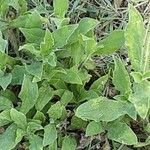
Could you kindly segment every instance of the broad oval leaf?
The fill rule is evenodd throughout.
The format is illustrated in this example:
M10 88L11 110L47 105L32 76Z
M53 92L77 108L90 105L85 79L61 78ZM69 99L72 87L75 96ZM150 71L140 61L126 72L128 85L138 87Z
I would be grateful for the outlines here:
M104 121L109 122L114 120L126 114L127 114L134 119L136 119L136 112L134 106L130 103L120 101L116 101L108 99L104 97L100 97L95 99L89 100L89 101L82 104L77 108L75 115L80 118L84 120L94 120L95 122Z
M127 145L133 145L138 143L138 141L136 135L126 123L118 122L114 122L116 123L109 123L108 126L107 131L108 129L108 138L117 142Z

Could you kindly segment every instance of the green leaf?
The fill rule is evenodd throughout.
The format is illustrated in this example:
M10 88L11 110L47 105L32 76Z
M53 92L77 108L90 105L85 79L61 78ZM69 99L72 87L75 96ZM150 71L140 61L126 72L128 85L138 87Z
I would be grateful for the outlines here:
M22 32L26 39L29 43L34 43L38 44L41 43L44 37L45 32L43 32L45 31L39 28L33 28L29 29L25 28L19 28L21 32Z
M4 72L0 70L0 86L4 89L2 90L6 90L7 86L11 83L12 78L12 74L10 73L4 73Z
M95 19L91 18L84 18L80 20L78 29L80 34L83 34L84 35L96 27L99 23L99 21Z
M20 6L19 5L18 1L20 0L9 0L8 2L8 6L11 6L18 11Z
M57 30L58 29L64 26L69 24L70 20L69 16L68 18L55 18L51 17L51 19L55 24L57 26Z
M49 55L44 57L43 59L44 63L46 63L53 67L56 67L57 63L57 58L54 52L51 52Z
M19 98L21 98L22 102L22 104L20 110L22 112L25 114L34 106L37 100L38 96L38 88L37 83L33 83L30 78L29 76L24 75L24 79L22 85L21 90L19 94Z
M69 5L69 1L67 0L54 0L53 3L54 10L54 14L59 17L64 18L66 13L67 13L67 12Z
M10 115L10 110L5 110L1 112L0 115L0 127L6 125L7 125L7 124L12 122Z
M43 144L44 148L45 146L53 144L57 138L57 132L56 128L54 124L48 124L48 125L44 127L44 135Z
M140 83L142 80L142 73L138 72L131 72L130 74L133 78L135 82L136 83Z
M7 46L7 40L5 40L3 39L1 31L0 32L0 51L3 53L5 53L5 50Z
M150 71L148 71L144 73L142 77L143 81L144 80L150 79Z
M84 120L88 120L86 119L92 120L96 122L103 121L109 122L114 120L126 114L127 114L134 119L136 119L136 113L135 109L133 105L129 103L121 101L118 101L110 100L104 97L100 97L95 99L89 100L89 101L82 104L78 107L75 113L76 116Z
M84 52L88 58L90 56L96 51L97 47L97 43L95 39L94 38L90 38L84 35L81 35L82 39L84 43L83 45L84 47L84 51L86 52Z
M141 117L144 119L145 119L148 113L150 106L150 83L147 81L143 81L139 83L135 83L133 87L133 94L130 95L129 100L132 104L133 103L136 109L136 110L140 116Z
M39 130L42 130L43 128L41 125L35 122L29 122L27 128L27 133L31 135L33 133L34 133Z
M42 23L42 18L37 11L33 11L32 14L29 15L26 21L25 28L31 28L29 29L34 28L42 28L43 22Z
M76 150L77 145L76 141L73 137L67 136L65 136L62 143L62 149L60 150Z
M0 69L4 68L6 65L11 66L11 67L15 65L17 61L18 60L16 60L13 58L4 53L3 54L0 50Z
M36 28L42 28L43 23L42 18L37 11L33 11L31 14L27 14L21 15L17 18L11 21L10 23L10 27L21 28L29 28L27 29Z
M71 119L71 123L70 128L73 129L79 129L82 130L80 129L85 130L86 126L87 126L87 122L75 116L74 115Z
M121 92L121 95L126 95L124 96L128 95L127 96L130 94L131 90L131 84L129 75L126 69L124 64L119 58L115 57L114 58L115 68L113 74L113 84L114 84L116 89Z
M29 145L29 150L43 150L42 139L40 136L36 135L32 135L32 137L31 135L29 139L30 147Z
M128 49L128 54L131 61L132 69L133 67L134 71L142 71L143 69L143 62L144 53L145 49L143 49L144 39L145 32L144 23L142 17L138 11L131 5L129 5L129 22L125 32L125 42Z
M0 111L12 108L13 106L12 102L10 100L3 96L0 96Z
M108 75L108 74L101 77L92 83L91 87L90 85L90 90L93 90L99 93L101 93L103 90L106 83L108 79Z
M63 26L62 28L55 30L52 34L54 39L54 43L55 47L60 48L66 45L70 37L74 32L77 28L79 26L76 24L72 25Z
M79 40L79 36L81 35L85 35L90 31L94 29L99 23L99 21L92 18L83 18L79 23L78 27L72 35L70 36L69 41L70 43L74 43Z
M25 130L27 126L27 121L26 116L22 113L13 108L10 110L10 116L11 118L18 127Z
M11 84L16 85L21 85L23 81L24 75L25 73L26 75L26 71L24 66L15 65L14 69L12 71L12 79Z
M45 32L45 35L44 40L45 41L41 42L40 47L41 54L45 56L46 55L50 54L50 53L52 50L52 48L54 44L54 40L51 32L47 29Z
M0 92L0 96L2 96L8 99L14 103L16 103L16 97L15 93L12 93L14 92L8 89L4 90L6 91L2 90Z
M62 75L62 80L63 80L68 83L74 84L78 84L82 85L82 81L79 75L79 72L77 67L75 66L71 68L66 70L66 72L67 74L63 76Z
M69 52L70 52L70 54L73 59L74 65L79 65L81 62L83 58L84 53L84 49L83 49L81 44L79 42L75 42L77 43L74 43L70 45L67 47Z
M98 43L97 47L98 46L97 52L96 50L95 54L98 54L96 55L102 54L106 55L111 54L118 50L124 46L125 39L124 38L124 31L120 30L116 30L114 31L107 37Z
M23 50L29 52L34 55L38 57L40 56L40 50L36 49L37 45L38 44L30 43L26 43L28 44L24 44L24 45L19 47L19 51Z
M16 137L16 132L17 128L16 125L13 124L9 126L3 134L0 134L0 147L4 150L9 150L13 149L16 145L15 141Z
M88 90L88 91L83 88L81 89L79 95L80 93L79 101L82 102L86 100L94 99L100 97L98 96L103 94L96 94L98 93L96 92L93 90ZM97 92L99 93L100 91Z
M38 111L37 111L33 118L34 119L40 121L41 121L42 124L45 120L45 116L42 112Z
M56 139L54 143L49 145L49 150L57 150L57 141Z
M86 129L86 136L91 136L99 134L103 132L104 132L103 126L102 126L101 122L97 122L93 121L89 123Z
M131 129L126 123L118 122L114 123L112 123L108 124L108 138L117 142L127 145L132 145L137 144L138 141L136 136L134 132Z
M49 116L54 119L60 119L62 115L65 108L61 103L59 100L58 102L57 102L51 106L49 110L48 111Z
M41 62L33 62L29 65L25 65L25 68L26 70L29 74L34 76L33 81L34 82L36 82L41 81L43 70L43 63Z
M19 128L17 128L16 133L15 145L17 145L22 139L24 135L25 137L25 131Z
M35 105L35 108L39 111L41 111L48 102L52 99L53 95L52 88L51 90L50 86L41 86L39 89L39 96Z
M60 102L62 105L66 107L68 104L73 98L73 93L67 90L66 89L62 96Z

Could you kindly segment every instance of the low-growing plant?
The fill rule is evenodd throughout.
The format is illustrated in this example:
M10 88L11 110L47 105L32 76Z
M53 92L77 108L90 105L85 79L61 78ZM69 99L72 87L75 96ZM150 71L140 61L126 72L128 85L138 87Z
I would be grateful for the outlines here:
M137 147L149 145L150 141L148 136L149 132L149 109L150 85L149 81L150 75L150 42L149 25L145 26L142 18L138 11L131 5L129 5L129 22L125 30L118 30L114 31L107 37L101 41L97 42L97 39L94 33L94 29L100 22L91 18L84 18L80 20L78 24L71 24L69 19L66 14L69 6L68 0L53 0L53 8L47 3L37 3L36 8L31 6L24 0L17 0L7 1L0 0L0 27L1 32L0 37L0 84L1 88L0 93L0 127L5 130L0 135L0 147L5 150L17 149L21 145L30 150L55 150L59 149L66 150L76 150L79 142L78 138L73 133L74 130L84 132L86 137L103 133L103 136L115 142L127 145L133 145ZM131 71L126 69L125 62L115 55L113 56L114 64L114 69L110 68L107 73L95 80L91 84L92 74L89 72L96 67L92 58L96 55L109 55L122 48L127 48L131 64ZM137 136L130 127L132 122L143 121L147 139L144 143L140 143ZM112 76L112 82L116 89L120 94L116 95L110 99L104 92L105 86L108 81Z

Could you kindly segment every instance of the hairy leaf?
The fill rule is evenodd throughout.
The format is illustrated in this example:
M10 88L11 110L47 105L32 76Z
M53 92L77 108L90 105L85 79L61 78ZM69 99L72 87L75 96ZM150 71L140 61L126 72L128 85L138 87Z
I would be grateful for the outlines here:
M66 13L67 13L67 12L69 5L69 1L67 0L54 0L53 3L54 8L54 12L56 16L64 18Z
M5 110L1 112L0 115L0 127L4 125L8 125L7 124L12 122L12 120L10 116L10 110Z
M131 94L129 98L130 102L132 102L134 105L136 109L136 110L138 113L143 119L146 118L147 115L150 107L150 83L147 81L143 81L139 83L135 83L133 89L133 94Z
M21 90L19 94L19 98L21 98L22 102L22 104L20 110L22 112L26 114L35 104L37 100L38 96L38 88L37 83L33 83L30 78L29 76L24 75L24 79L22 85Z
M75 24L73 25L68 25L56 30L52 33L54 40L54 46L58 48L60 48L66 45L70 37L74 32L77 28L79 26Z
M48 102L52 99L53 95L52 89L48 86L41 86L39 89L39 96L35 105L35 108L39 111L41 111Z
M10 73L4 73L4 72L0 70L0 86L4 89L2 90L6 90L7 86L11 83L12 78L12 74Z
M37 82L41 80L43 71L43 63L41 62L34 62L29 65L25 65L25 68L26 70L29 74L34 76L33 81L33 82Z
M131 84L129 75L126 69L124 64L121 60L116 57L114 57L115 67L113 74L113 83L118 91L120 91L122 95L128 96L128 95L131 91Z
M49 116L54 119L60 119L62 115L65 108L60 102L59 100L58 102L57 102L51 106L49 110L48 111Z
M24 35L26 39L29 43L34 43L38 44L41 43L44 37L45 32L43 32L45 31L39 28L33 28L29 29L25 28L20 28L20 30Z
M43 150L42 139L40 136L36 135L32 135L31 137L30 135L29 144L30 142L29 150L38 150L36 149L40 150Z
M46 146L54 143L57 138L57 132L56 128L54 124L48 124L48 125L44 127L44 133L43 146Z
M27 121L26 116L22 113L13 108L10 110L10 116L11 118L18 127L25 130L27 126Z
M102 126L101 122L97 122L93 121L89 123L86 129L86 136L91 136L102 133L103 132L104 132L103 126Z
M16 137L16 133L17 129L16 125L13 124L9 126L3 134L0 134L0 147L4 150L9 150L13 149L16 145L18 143L15 143Z
M3 53L5 53L5 50L7 46L7 40L5 40L3 39L1 31L0 32L0 51Z
M62 150L67 150L65 149L70 150L75 150L77 145L76 141L73 137L67 136L65 137L64 138L62 144Z
M120 30L116 30L114 31L107 37L98 43L98 48L96 52L94 53L98 55L101 54L106 55L111 54L116 51L123 47L124 45L125 40L124 37L124 31Z
M90 119L88 120L94 120L95 122L104 121L109 122L114 120L126 114L127 114L134 119L136 119L136 113L135 109L133 105L129 103L120 101L115 101L108 99L104 97L100 97L95 99L89 100L89 101L82 104L77 108L75 115L80 118L84 120Z
M101 77L95 81L94 81L90 87L90 90L93 90L99 93L101 93L103 91L104 87L104 86L106 83L108 79L108 75L108 74Z
M112 123L108 124L108 138L117 142L128 145L132 145L137 144L138 141L136 136L134 132L131 129L126 123L118 122L114 122L116 123Z
M144 65L143 61L146 61L142 58L144 57L145 49L143 49L144 40L145 32L144 23L142 17L138 11L131 5L129 5L129 22L125 32L125 37L126 45L128 49L128 54L131 61L132 67L134 70L135 71L142 71L143 69L143 65ZM148 57L150 56L145 56Z
M23 81L24 75L25 73L26 75L26 71L24 66L16 65L15 65L14 69L12 71L12 79L11 84L16 85L21 85Z
M0 96L0 111L12 108L13 106L12 102L10 100L3 96Z
M54 40L52 34L49 30L46 30L45 33L44 41L42 43L41 41L40 48L41 54L45 56L46 55L50 54L50 53L52 50L52 48L54 44Z
M79 72L76 66L75 66L71 68L66 70L66 72L67 74L63 76L62 75L62 80L63 80L68 83L77 84L82 84L82 81L79 75Z

